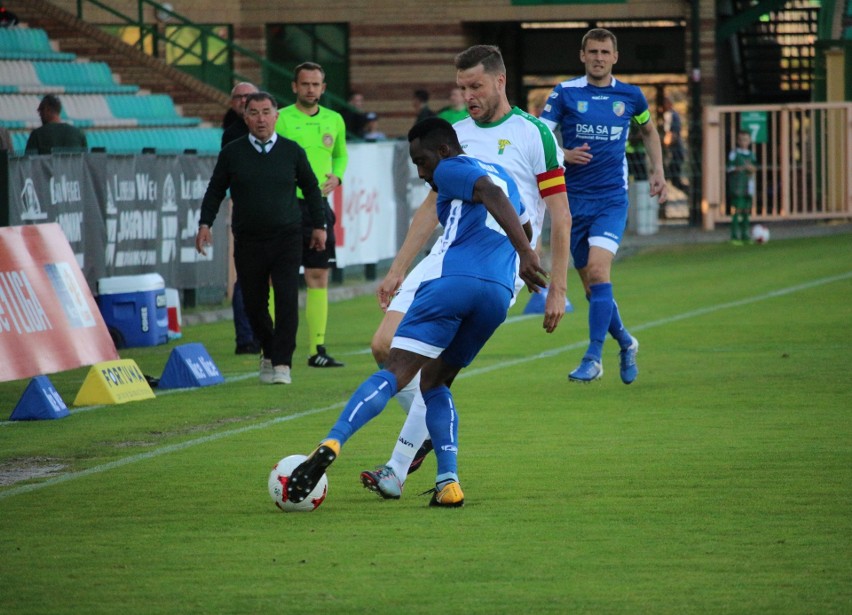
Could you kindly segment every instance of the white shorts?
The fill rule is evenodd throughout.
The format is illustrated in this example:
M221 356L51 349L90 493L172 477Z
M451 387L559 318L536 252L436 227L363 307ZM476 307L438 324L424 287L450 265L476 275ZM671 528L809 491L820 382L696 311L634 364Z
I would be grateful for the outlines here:
M430 253L414 267L404 280L387 309L389 311L393 311L406 314L421 283L426 269L428 265L427 261L432 258L432 254Z
M423 279L426 270L433 255L430 253L414 267L405 279L398 290L387 309L387 311L393 311L406 314ZM516 275L514 291L509 306L514 305L521 290L525 288L525 283L519 275Z

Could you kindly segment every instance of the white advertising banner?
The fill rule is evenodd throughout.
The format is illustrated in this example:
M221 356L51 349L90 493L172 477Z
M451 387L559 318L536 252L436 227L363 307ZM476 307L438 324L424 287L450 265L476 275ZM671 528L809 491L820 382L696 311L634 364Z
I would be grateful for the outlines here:
M375 263L395 256L397 249L397 202L393 170L396 144L389 143L352 144L348 146L349 160L342 187L334 193L332 201L337 219L335 227L337 263L338 267Z

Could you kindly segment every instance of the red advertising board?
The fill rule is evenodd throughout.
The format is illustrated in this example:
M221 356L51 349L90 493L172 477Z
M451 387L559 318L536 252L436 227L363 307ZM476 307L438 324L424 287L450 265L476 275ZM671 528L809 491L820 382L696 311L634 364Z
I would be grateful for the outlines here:
M58 223L0 228L0 381L14 380L58 372L120 358L67 240Z

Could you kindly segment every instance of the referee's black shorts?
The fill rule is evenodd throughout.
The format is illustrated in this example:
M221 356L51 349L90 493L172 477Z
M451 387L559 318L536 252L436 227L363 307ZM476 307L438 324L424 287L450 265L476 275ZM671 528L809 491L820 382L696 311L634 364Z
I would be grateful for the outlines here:
M303 240L302 263L303 268L320 269L327 269L334 268L336 264L336 244L334 230L336 218L333 210L330 206L327 199L323 199L326 219L326 247L324 251L317 251L310 248L310 241L313 230L313 226L304 222L310 219L306 203L303 199L299 199L299 203L303 217Z

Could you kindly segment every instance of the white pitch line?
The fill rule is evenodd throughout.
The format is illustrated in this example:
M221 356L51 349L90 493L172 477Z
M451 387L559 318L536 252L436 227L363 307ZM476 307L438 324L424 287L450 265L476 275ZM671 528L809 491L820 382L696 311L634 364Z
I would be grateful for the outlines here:
M262 429L284 422L344 407L344 401L321 408L313 409L251 425L217 433L176 444L170 445L83 470L54 477L41 482L16 487L0 492L0 500L17 495L30 492L79 478L107 471L202 444L251 431ZM631 330L639 331L746 305L810 289L816 287L852 278L852 271L846 273L820 279L747 298L706 307L631 327ZM570 350L583 347L588 342L584 340L530 356L503 362L487 367L470 369L459 374L458 378L465 378L557 355Z
M250 425L217 433L176 444L164 446L153 450L82 470L50 478L42 482L24 485L0 492L0 500L12 496L37 490L79 478L111 470L140 461L179 451L193 446L210 442L251 431L265 428L280 423L343 407L345 402L339 402L329 406L308 410L291 415L276 418L262 423Z
M810 289L819 286L852 278L852 271L847 273L820 279L774 291L752 297L701 308L687 312L629 327L630 331L640 331L668 324L717 312L723 310L742 306ZM498 364L480 368L469 368L459 374L456 379L468 377L545 358L549 358L570 350L582 348L588 345L588 339L545 351L538 354L502 362Z

